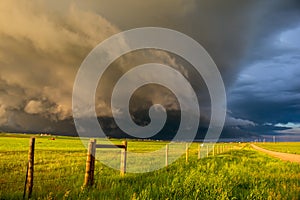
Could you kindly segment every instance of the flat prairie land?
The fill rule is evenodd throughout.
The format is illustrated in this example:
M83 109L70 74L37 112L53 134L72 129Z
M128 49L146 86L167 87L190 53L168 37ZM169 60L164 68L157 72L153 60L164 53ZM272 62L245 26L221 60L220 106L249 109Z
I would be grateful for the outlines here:
M86 150L79 138L52 136L56 140L49 140L49 137L43 137L37 136L36 141L35 157L34 180L32 199L296 199L300 199L300 165L295 163L286 163L251 149L250 144L216 144L219 149L230 146L226 151L212 153L207 157L199 159L197 154L198 144L194 143L190 147L189 159L187 163L184 155L167 167L151 172L139 174L133 173L128 173L122 178L119 171L108 167L96 160L95 169L95 183L93 187L89 188L82 187L84 178L86 157ZM0 139L0 199L22 199L26 170L29 136L21 134L1 134ZM158 150L168 142L158 141L140 141L128 140L128 151L141 152ZM112 152L104 155L109 159L114 159L112 150L108 150ZM122 140L112 140L119 144Z
M300 154L300 142L279 142L275 143L256 143L255 145L268 150L280 152L294 154Z

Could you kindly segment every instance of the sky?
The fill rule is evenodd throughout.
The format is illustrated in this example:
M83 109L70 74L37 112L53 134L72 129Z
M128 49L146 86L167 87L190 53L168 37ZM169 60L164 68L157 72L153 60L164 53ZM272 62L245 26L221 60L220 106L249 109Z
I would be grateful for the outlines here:
M234 137L248 137L254 134L263 136L274 135L285 138L300 138L300 61L300 2L296 0L254 0L250 1L232 0L223 1L213 0L156 0L148 1L130 0L126 1L108 0L70 1L57 2L41 0L13 0L0 2L0 131L21 132L50 132L66 134L75 134L72 116L72 90L77 71L86 56L99 43L117 33L133 28L150 26L167 28L182 32L196 40L206 49L217 65L225 83L228 104L226 122L223 132L235 132ZM136 65L159 60L181 72L191 83L197 94L201 110L200 126L204 128L209 124L210 110L210 101L205 84L199 75L195 75L193 68L183 59L167 52L148 50L128 54L115 61L100 82L96 97L96 109L99 117L111 117L110 98L114 83L127 71ZM155 103L160 103L170 110L178 110L178 103L172 93L164 88L155 85L137 91L132 99L131 110L136 119L138 124L143 124L150 120L142 113ZM104 121L101 126L109 126L112 131L116 123ZM172 79L172 75L168 75L165 79Z

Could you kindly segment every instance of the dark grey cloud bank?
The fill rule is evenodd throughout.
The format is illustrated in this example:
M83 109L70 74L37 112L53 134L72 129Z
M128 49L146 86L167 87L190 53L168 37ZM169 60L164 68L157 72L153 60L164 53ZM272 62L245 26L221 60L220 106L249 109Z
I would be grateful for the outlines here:
M251 130L265 135L285 135L284 139L299 139L300 101L299 91L300 59L300 22L300 1L286 1L285 3L277 7L276 12L266 15L259 24L264 27L258 34L257 40L253 42L252 46L248 51L247 57L243 61L244 70L240 72L235 83L229 94L231 100L229 106L234 115L244 118L250 119L256 122L257 126L251 128ZM278 126L278 124L286 124L286 126Z
M210 54L220 69L228 91L229 108L227 121L223 136L232 137L245 137L267 133L288 134L284 132L278 132L277 123L299 122L299 82L296 77L299 73L299 42L298 35L300 3L296 0L260 0L248 1L230 0L226 1L208 0L195 1L171 0L162 1L155 0L142 2L138 0L125 1L109 0L100 1L67 1L59 2L39 1L28 3L21 1L1 2L0 7L0 73L0 131L26 131L68 133L74 134L75 130L72 123L71 98L73 81L81 62L91 49L106 38L115 33L132 28L147 26L158 26L178 30L197 40ZM160 59L162 63L168 64L181 71L192 83L198 94L202 114L200 132L204 132L208 124L210 100L205 85L199 76L194 75L192 67L176 56L162 52L136 52L115 62L112 70L107 72L97 95L97 112L103 119L99 121L105 129L115 135L119 133L110 117L109 100L113 84L124 72L138 64ZM146 124L148 119L147 108L154 103L161 103L169 108L171 119L164 131L175 130L178 123L177 102L170 92L163 88L149 86L147 92L138 91L132 101L132 110L138 124Z

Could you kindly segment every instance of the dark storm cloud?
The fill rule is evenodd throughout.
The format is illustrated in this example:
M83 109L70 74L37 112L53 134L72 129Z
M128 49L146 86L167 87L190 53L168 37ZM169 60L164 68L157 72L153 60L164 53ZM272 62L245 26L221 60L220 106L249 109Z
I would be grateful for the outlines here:
M279 48L275 49L272 43L276 35L296 26L299 18L299 2L295 0L281 1L243 1L231 0L229 1L189 1L188 3L180 1L173 1L172 9L168 9L162 6L153 11L158 2L153 1L143 4L133 1L131 3L115 1L103 1L102 6L95 6L95 10L99 13L103 13L108 19L116 24L123 29L127 29L142 26L159 26L171 28L185 33L197 40L206 48L217 64L222 74L228 89L233 84L241 71L247 67L248 63L255 63L262 59L268 59L273 56L275 52L279 55L291 50ZM244 122L238 116L227 119L227 124L233 124L233 118L237 122L249 124L254 124L255 118L248 119L245 111L244 115L240 115ZM199 89L198 92L199 96L205 95L205 101L209 103L209 96ZM110 11L115 10L116 5L118 5L119 12L115 13ZM231 99L230 94L227 98ZM182 9L178 9L181 5ZM177 8L177 12L173 13ZM282 61L287 63L287 60Z
M223 77L226 83L232 83L232 78L239 70L238 64L249 46L255 38L256 34L262 27L256 25L266 13L272 12L277 6L278 2L262 1L245 1L231 0L227 1L207 0L194 1L172 0L163 1L155 0L146 2L142 2L138 0L127 1L109 0L102 0L101 4L91 3L95 11L104 16L123 30L137 27L150 26L159 26L169 28L180 31L190 36L198 41L211 55L223 74Z
M300 132L298 128L290 128L287 130L278 130L274 125L278 123L293 123L297 124L300 120L300 83L299 79L300 71L300 41L299 37L300 33L300 2L296 1L286 1L286 4L277 8L277 12L267 16L261 23L266 25L265 32L260 32L258 39L249 50L248 56L245 60L245 70L240 73L234 86L231 91L230 95L231 99L230 104L230 108L236 116L249 119L254 121L262 126L267 122L269 122L268 128L270 132L284 134ZM263 126L259 129L266 131Z
M273 123L277 123L298 122L300 113L300 92L299 88L300 82L298 77L300 76L299 67L300 59L296 60L292 63L290 56L282 58L281 62L276 59L265 62L261 62L255 66L253 66L241 73L240 78L230 94L231 98L231 106L236 114L237 114L241 117L254 120L260 123L270 122Z
M65 1L61 2L39 1L9 1L0 3L0 81L0 125L12 127L17 126L32 131L38 121L42 121L43 127L54 130L61 129L62 125L55 128L54 123L71 118L71 100L73 81L80 64L89 51L99 43L113 34L127 29L145 26L159 26L178 30L196 39L211 55L220 69L227 87L231 86L242 69L246 67L248 63L268 59L268 55L275 55L271 45L273 36L284 31L295 27L299 11L299 3L295 0L276 0L272 1L266 0L244 1L236 0L220 1L214 0L186 1L182 0L148 1L132 0L128 1L104 0L100 1ZM180 59L166 53L150 52L150 60L158 58L178 69L193 81L205 110L208 110L209 96L204 88L204 84L193 80L200 78L193 75L194 70L184 68L185 64ZM244 125L255 126L255 119L251 117L251 110L247 110L248 106L244 110L240 109L237 116L234 108L226 122L231 126ZM113 80L129 68L129 65L142 62L138 59L128 56L130 59L120 61L118 65L120 70L103 79L105 86L102 91L109 91ZM106 115L110 113L108 109L109 102L106 97L99 99L96 108ZM144 96L150 98L150 102L161 101L160 96L167 93L158 90L157 94ZM252 96L249 94L238 91L239 85L231 98L236 99L239 95ZM243 80L240 85L252 84L251 80ZM245 105L244 101L239 101L235 108ZM168 95L164 100L173 107ZM280 48L275 51L280 55L285 49ZM299 87L289 88L298 91ZM147 59L145 55L140 57ZM37 131L42 128L38 126Z

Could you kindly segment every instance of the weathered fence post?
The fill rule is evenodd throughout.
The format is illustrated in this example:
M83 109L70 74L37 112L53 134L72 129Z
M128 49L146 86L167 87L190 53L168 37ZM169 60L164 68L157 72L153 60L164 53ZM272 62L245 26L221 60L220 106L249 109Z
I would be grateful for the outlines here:
M124 176L126 172L126 165L127 149L127 141L123 141L122 143L124 146L124 148L122 148L121 153L121 157L120 172L121 176Z
M186 162L188 162L189 152L189 145L190 144L186 143Z
M26 191L28 194L28 200L31 196L33 187L34 169L34 156L35 142L35 138L31 136L29 144L28 159L27 169L26 176L24 191L23 195L23 199L25 199L26 195Z
M212 153L214 157L215 155L215 145L213 145Z
M92 142L92 152L91 167L91 173L92 171L91 176L91 185L94 185L94 177L95 165L96 149L96 139L93 139Z
M201 159L201 144L199 142L198 149L198 159Z
M84 186L92 186L94 183L94 174L95 162L96 144L96 140L94 139L90 139L89 146L88 144L88 149L86 165L86 170L85 175Z
M168 155L169 147L167 143L166 147L165 158L165 164L167 168L168 165Z

